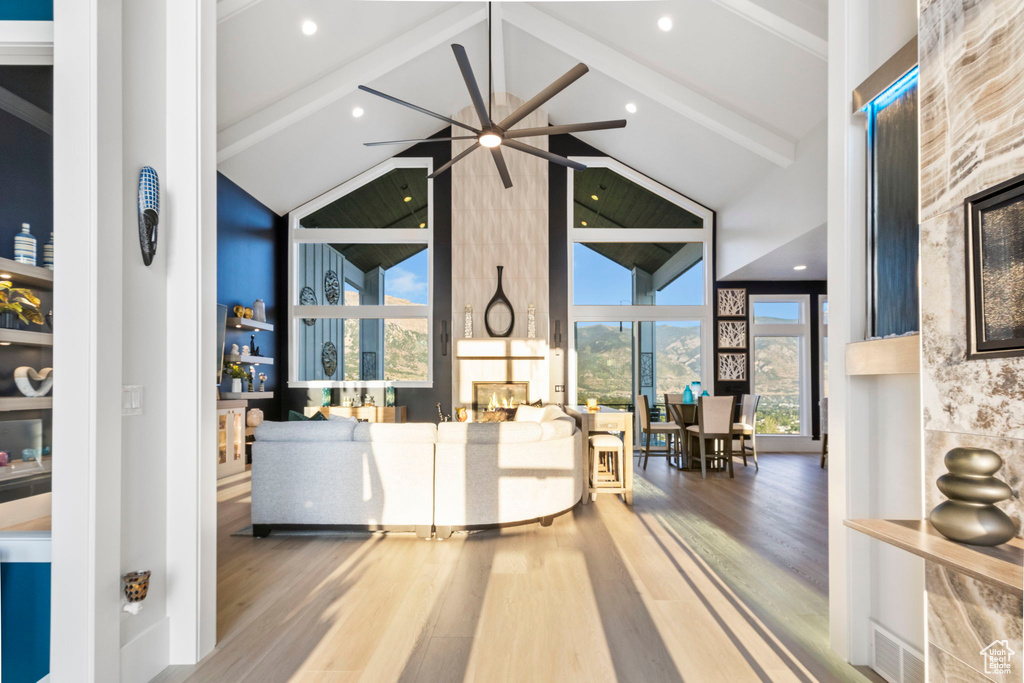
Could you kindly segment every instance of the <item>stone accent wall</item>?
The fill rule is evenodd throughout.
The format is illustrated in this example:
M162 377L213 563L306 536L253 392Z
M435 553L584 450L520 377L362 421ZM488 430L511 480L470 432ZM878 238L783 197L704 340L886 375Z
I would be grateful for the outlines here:
M934 482L944 471L943 454L955 446L987 447L1001 454L1007 462L1000 475L1014 489L1015 497L1002 506L1020 524L1023 515L1019 496L1024 468L1024 358L967 361L964 198L1024 172L1024 3L1017 0L921 0L919 32L920 91L922 394L925 453L925 498L928 511L943 499ZM1015 653L1013 674L1005 679L1022 680L1022 604L1019 599L929 563L927 573L930 680L987 681L980 650L996 639L1008 639Z

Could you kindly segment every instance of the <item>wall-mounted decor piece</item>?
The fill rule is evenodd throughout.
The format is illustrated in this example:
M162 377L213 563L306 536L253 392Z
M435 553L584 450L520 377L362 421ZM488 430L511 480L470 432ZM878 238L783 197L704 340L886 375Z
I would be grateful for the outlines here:
M53 371L51 367L46 367L39 371L27 366L23 366L15 369L14 374L15 385L22 394L27 397L42 397L47 395L51 391L53 382Z
M742 353L718 353L718 381L732 381L743 382L747 380L746 354Z
M531 303L532 304L528 304L527 333L527 337L532 339L536 337L536 309L535 305Z
M473 308L471 304L465 304L464 309L464 338L468 339L473 337Z
M138 186L138 223L140 247L144 265L150 266L157 251L160 202L160 193L158 173L151 166L144 166L140 171Z
M948 499L934 508L929 516L929 521L936 530L951 540L972 545L993 546L1005 543L1015 537L1017 530L1011 518L994 504L1012 497L1012 490L1005 482L993 476L1003 466L1003 460L999 455L988 449L960 447L950 450L943 459L948 472L937 479L937 487Z
M260 322L266 322L266 318L265 303L261 298L254 301L252 308L253 312L253 320Z
M29 265L36 265L37 253L37 241L30 231L30 224L23 223L20 232L14 236L14 261Z
M743 349L747 348L747 322L743 320L739 321L718 321L718 328L719 335L718 342L719 348L728 349Z
M361 367L361 380L366 381L377 380L377 353L373 351L362 352Z
M54 270L54 233L51 232L49 241L44 245L43 256L43 264L46 269Z
M640 386L643 388L653 387L654 383L654 356L653 352L640 352Z
M396 391L393 385L390 384L385 387L385 407L394 407L396 404Z
M1024 176L1020 176L971 197L965 201L967 254L968 358L1024 355L1024 246Z
M308 286L304 286L300 291L299 304L303 306L314 306L318 304L317 298L314 289ZM315 319L309 318L304 318L303 321L306 326L312 326L316 323Z
M331 305L337 305L340 299L341 287L340 281L336 272L332 270L327 270L324 275L324 292L326 301Z
M502 285L503 266L498 265L497 270L497 288L485 310L484 323L489 336L502 338L511 336L515 320L515 316L511 303L504 293ZM509 318L507 327L497 328L499 317L506 311Z
M718 316L723 317L746 317L746 302L747 300L745 288L731 288L729 289L719 289L717 299Z
M337 369L337 360L338 362L337 348L333 342L328 341L323 344L321 356L321 362L323 371L326 377L333 377Z

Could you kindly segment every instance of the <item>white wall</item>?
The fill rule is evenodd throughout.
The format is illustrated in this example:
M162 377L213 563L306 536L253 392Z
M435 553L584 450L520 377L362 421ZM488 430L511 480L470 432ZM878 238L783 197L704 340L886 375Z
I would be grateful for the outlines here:
M788 168L777 168L740 198L723 207L718 216L717 246L718 276L721 280L740 268L798 237L822 225L826 219L826 146L827 120L823 119L798 143L796 161Z
M830 559L830 631L832 648L856 665L869 662L868 619L875 619L916 646L924 644L923 569L919 561L876 546L873 541L842 526L844 518L883 517L922 518L920 398L919 375L864 378L846 377L845 344L864 339L865 327L866 136L864 120L851 113L852 91L917 33L915 0L831 0L829 7L828 241L830 397L829 553Z

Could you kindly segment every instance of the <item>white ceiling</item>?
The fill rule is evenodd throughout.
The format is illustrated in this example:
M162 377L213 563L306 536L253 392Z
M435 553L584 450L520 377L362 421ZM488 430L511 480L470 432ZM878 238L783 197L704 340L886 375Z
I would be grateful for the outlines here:
M734 281L747 280L827 280L827 271L825 257L827 246L827 225L823 224L799 236L727 275L721 279ZM807 266L801 270L793 270L800 265Z
M580 134L581 139L694 199L720 211L795 157L798 141L825 117L827 64L823 58L827 0L661 0L652 2L559 2L503 3L496 9L503 17L498 63L504 60L506 89L525 100L580 61L590 64L592 71L545 105L552 124L626 117L626 129ZM366 141L426 137L442 129L444 123L354 89L362 83L448 116L470 103L450 48L452 41L465 45L479 80L487 74L487 31L483 3L373 2L354 0L219 0L218 61L219 170L278 213L286 212L400 151L402 147L364 148ZM307 38L299 28L305 19L315 20L320 30ZM655 24L664 14L673 17L674 30L662 33ZM637 103L637 114L625 113L626 102ZM366 110L360 119L350 115L356 105Z

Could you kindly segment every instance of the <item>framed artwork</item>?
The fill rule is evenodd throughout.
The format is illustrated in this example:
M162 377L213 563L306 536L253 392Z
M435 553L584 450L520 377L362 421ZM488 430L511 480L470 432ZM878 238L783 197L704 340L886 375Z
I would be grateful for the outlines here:
M731 321L723 320L718 322L718 344L719 348L728 349L747 349L747 322L744 320Z
M734 289L718 289L717 304L718 316L723 317L746 317L747 313L746 308L747 297L745 288L738 288Z
M728 381L745 382L747 379L747 366L745 353L726 353L720 352L718 355L718 377L719 381Z
M965 202L967 265L966 274L968 359L1024 355L1024 287L1021 283L1024 276L1024 175L1013 179L968 198Z

